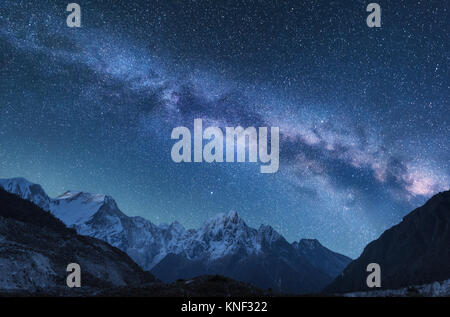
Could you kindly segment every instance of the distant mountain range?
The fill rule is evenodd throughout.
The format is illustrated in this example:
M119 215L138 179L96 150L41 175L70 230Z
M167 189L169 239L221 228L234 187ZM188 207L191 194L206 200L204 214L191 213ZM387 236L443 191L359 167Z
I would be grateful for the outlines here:
M398 289L406 286L426 284L436 281L442 281L450 279L450 190L435 195L422 206L416 209L403 218L402 222L385 231L380 237L367 245L359 258L351 262L339 276L324 290L329 293L341 293L370 290L366 284L367 273L366 268L369 263L378 263L381 268L381 290Z
M6 190L34 203L58 218L69 227L73 228L80 234L100 239L124 251L138 264L144 269L150 271L158 278L166 282L172 282L180 278L188 279L196 276L210 274L219 274L253 284L259 287L285 293L312 293L320 291L342 271L352 259L331 251L323 246L316 240L303 239L298 242L289 243L271 227L262 225L259 229L250 228L235 212L219 215L205 222L200 228L187 230L180 224L176 222L169 225L156 225L149 221L140 217L130 217L121 212L113 199L109 196L69 191L54 199L49 197L40 185L31 183L22 178L0 180L0 186Z

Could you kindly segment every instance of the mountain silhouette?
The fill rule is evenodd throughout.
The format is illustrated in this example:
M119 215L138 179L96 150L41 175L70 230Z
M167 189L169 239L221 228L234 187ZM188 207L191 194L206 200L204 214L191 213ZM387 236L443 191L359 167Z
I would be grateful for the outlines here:
M325 293L339 293L372 290L367 287L366 280L369 273L365 271L369 263L378 263L381 268L381 289L393 289L407 286L424 284L436 281L442 281L450 278L450 190L435 195L422 206L416 209L404 217L400 223L387 230L376 240L367 245L359 258L351 262L333 282L325 288Z

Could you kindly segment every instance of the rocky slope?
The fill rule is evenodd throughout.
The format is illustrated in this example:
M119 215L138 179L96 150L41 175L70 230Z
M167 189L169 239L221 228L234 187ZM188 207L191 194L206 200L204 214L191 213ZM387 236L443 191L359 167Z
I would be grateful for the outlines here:
M34 204L0 189L0 289L4 292L26 291L33 292L39 291L44 292L56 288L67 289L66 282L67 273L66 268L68 264L74 262L80 264L82 287L96 289L107 287L113 287L139 285L155 280L152 275L144 271L123 252L98 239L78 235L73 229L69 229L60 221Z
M417 285L450 279L450 190L438 194L433 197L422 206L416 209L403 218L402 222L386 231L376 240L368 244L359 258L351 262L345 269L342 275L339 276L324 290L329 293L340 293L370 290L366 284L367 273L366 268L369 263L378 263L381 268L381 289L393 289L416 284Z

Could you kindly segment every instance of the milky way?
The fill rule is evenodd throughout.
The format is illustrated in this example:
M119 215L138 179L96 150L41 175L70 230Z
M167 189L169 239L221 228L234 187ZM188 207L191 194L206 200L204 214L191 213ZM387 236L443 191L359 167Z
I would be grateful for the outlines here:
M443 1L380 3L383 11L381 28L367 28L365 0L350 3L309 1L236 1L221 4L216 1L79 1L82 11L82 28L67 28L64 1L3 1L0 5L0 96L0 177L22 176L41 184L53 197L69 189L109 194L115 198L123 211L130 215L139 215L157 223L179 221L187 227L197 226L216 213L235 210L251 225L270 224L290 241L306 238L316 238L329 248L356 257L365 245L435 193L450 188L449 146L450 130L448 65L450 48L448 9ZM259 174L259 163L175 164L170 157L172 128L182 125L191 127L194 118L202 118L206 126L276 126L280 128L280 170L273 175Z

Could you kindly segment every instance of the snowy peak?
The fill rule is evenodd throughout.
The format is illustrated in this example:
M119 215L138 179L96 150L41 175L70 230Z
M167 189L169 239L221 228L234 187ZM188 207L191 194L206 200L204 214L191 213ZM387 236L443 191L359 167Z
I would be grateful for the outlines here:
M119 212L115 201L109 196L101 194L93 194L84 192L68 191L53 200L50 210L53 214L64 222L68 226L76 226L84 224L88 221L103 207L108 207L103 209L111 211L111 210Z
M225 217L227 221L234 223L244 222L243 221L242 219L241 219L236 211L230 211Z
M57 197L56 200L66 199L69 200L81 199L87 203L96 201L97 202L105 202L107 196L106 195L96 194L87 193L83 192L72 191L68 191L63 194Z
M227 214L225 214L221 213L206 221L203 226L206 229L229 228L238 226L241 227L247 227L247 226L243 219L239 217L238 213L234 211L231 211Z
M113 198L109 196L100 194L94 194L82 192L72 191L69 190L63 194L55 198L55 200L61 200L72 201L77 200L87 205L90 204L113 204L115 203Z
M227 238L228 239L232 239L245 238L249 236L254 230L247 226L243 219L234 211L231 211L227 214L219 214L204 223L202 227L197 232L204 237L209 237L214 240Z
M257 237L257 232L255 229L248 227L242 218L235 211L231 211L227 214L219 214L208 221L207 220L200 229L196 230L196 240L201 241L206 247L206 252L211 259L216 259L227 255L239 253L248 254L253 254L259 252L260 246Z
M40 185L32 183L27 180L23 178L13 178L9 179L0 179L0 187L1 187L8 192L15 194L22 198L32 202L44 209L47 210L49 209L50 199Z
M68 191L54 199L48 197L40 185L32 183L23 178L12 178L10 179L0 179L0 186L8 192L15 194L26 200L33 202L44 210L49 211L62 221L68 226L73 226L80 225L88 221L101 209L110 211L111 215L120 213L115 202L110 196L76 191Z

